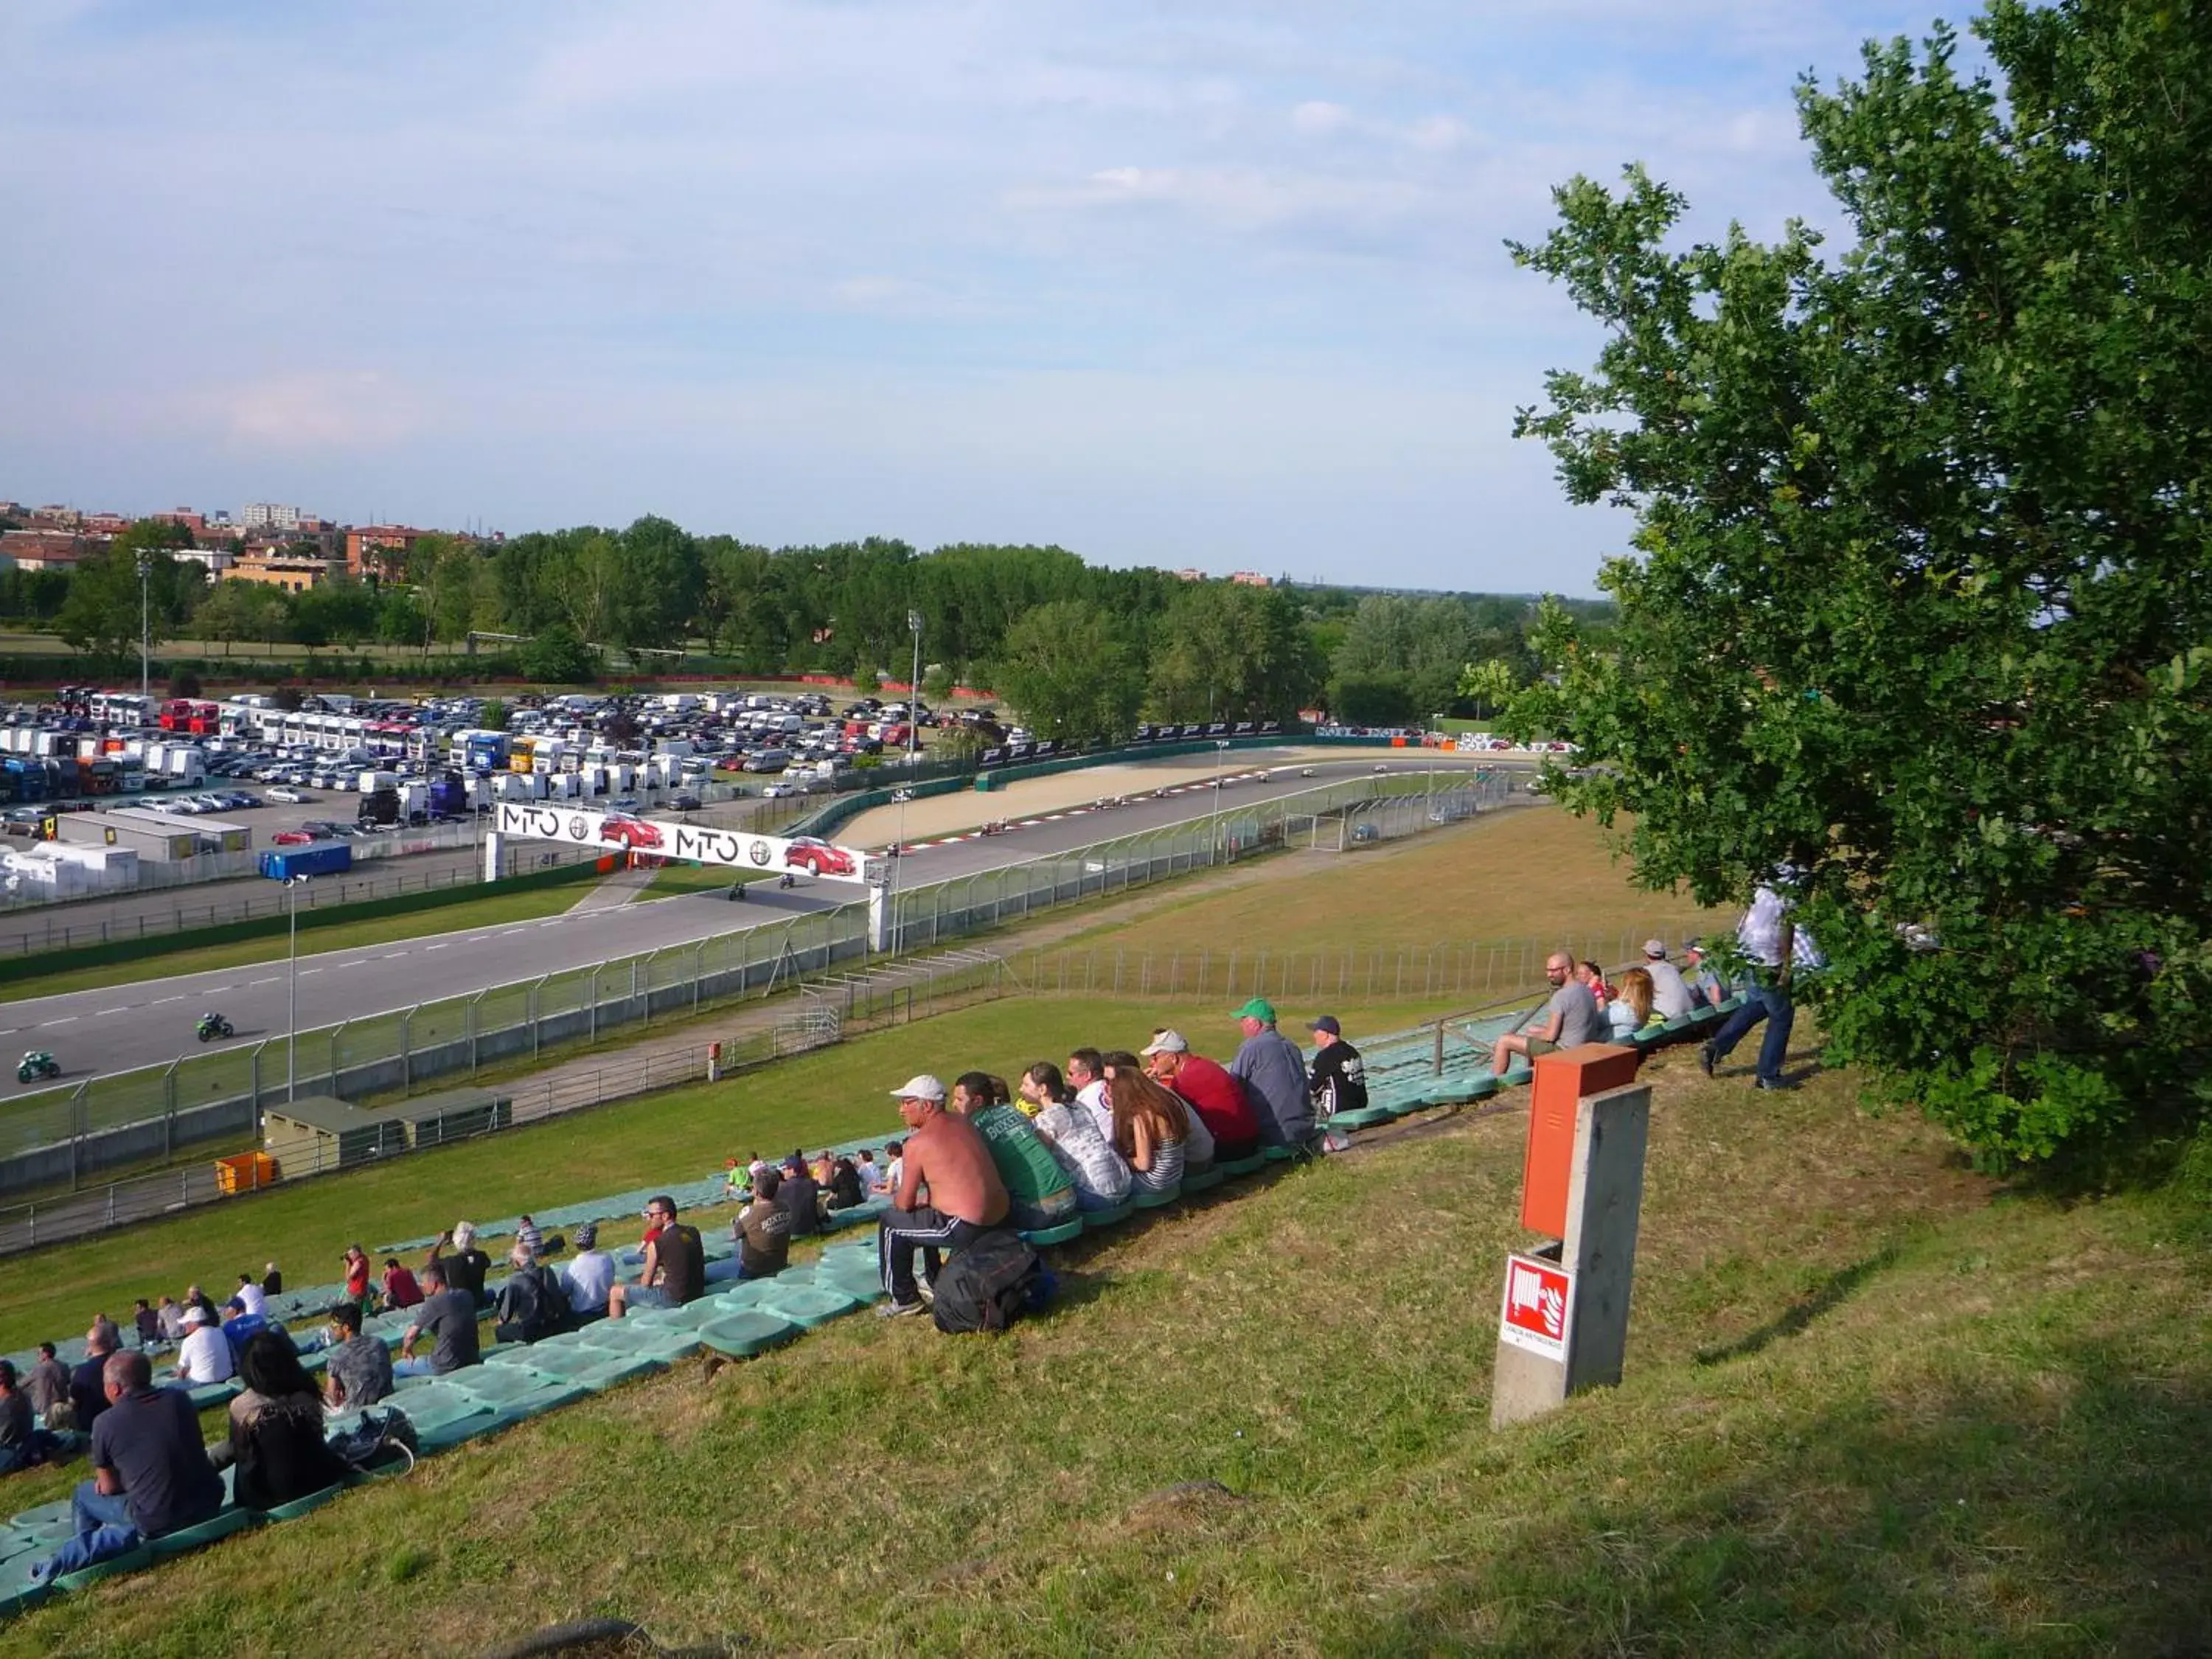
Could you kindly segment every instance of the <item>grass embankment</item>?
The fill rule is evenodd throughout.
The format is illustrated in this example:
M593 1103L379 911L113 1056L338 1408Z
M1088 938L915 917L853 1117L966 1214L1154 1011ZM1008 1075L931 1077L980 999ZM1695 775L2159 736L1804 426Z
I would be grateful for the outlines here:
M1533 808L1499 812L1405 842L1336 855L1292 886L1260 883L1158 909L1138 921L1073 939L1072 945L1110 943L1127 951L1387 951L1534 939L1566 945L1597 935L1630 939L1636 948L1653 932L1677 947L1685 937L1731 921L1684 896L1637 891L1627 885L1626 862L1613 858L1606 831L1553 809Z
M1006 1338L949 1340L921 1322L849 1319L708 1382L699 1363L471 1446L294 1522L39 1611L8 1636L26 1651L303 1650L341 1626L373 1651L471 1652L556 1620L616 1614L673 1644L732 1638L763 1651L1400 1653L2185 1652L2212 1620L2202 1498L2212 1466L2212 1367L2203 1209L2163 1194L2070 1207L2008 1194L1972 1175L1924 1124L1861 1115L1850 1077L1829 1074L1784 1100L1703 1079L1680 1051L1660 1061L1627 1381L1528 1428L1492 1434L1486 1404L1501 1253L1514 1243L1522 1115L1466 1117L1121 1231L1066 1256L1060 1304ZM913 1031L871 1043L869 1070L940 1059ZM1005 1007L977 1012L963 1040L988 1044Z
M302 952L325 953L558 915L573 908L589 889L586 884L571 884L463 901L404 914L301 927ZM165 949L158 938L129 960L43 974L0 985L0 1003L287 959L289 946L285 932L222 944Z

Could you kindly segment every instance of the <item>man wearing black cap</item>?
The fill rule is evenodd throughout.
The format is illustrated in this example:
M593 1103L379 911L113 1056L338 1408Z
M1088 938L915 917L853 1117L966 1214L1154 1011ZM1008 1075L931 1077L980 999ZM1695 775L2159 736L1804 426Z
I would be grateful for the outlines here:
M1342 1036L1340 1024L1335 1017L1325 1015L1310 1024L1316 1047L1310 1073L1310 1088L1316 1117L1324 1123L1340 1111L1359 1111L1370 1103L1360 1052Z

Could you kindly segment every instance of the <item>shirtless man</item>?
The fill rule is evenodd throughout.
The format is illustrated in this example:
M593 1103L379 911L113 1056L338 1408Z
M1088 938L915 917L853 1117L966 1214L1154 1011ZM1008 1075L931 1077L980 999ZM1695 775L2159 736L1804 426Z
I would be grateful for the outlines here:
M936 1077L921 1073L891 1093L897 1098L902 1120L908 1128L892 1210L879 1221L879 1265L890 1302L878 1311L884 1317L918 1314L924 1308L913 1267L916 1249L958 1249L1007 1218L1011 1201L988 1146L971 1122L946 1110L946 1089ZM926 1185L929 1201L921 1200Z

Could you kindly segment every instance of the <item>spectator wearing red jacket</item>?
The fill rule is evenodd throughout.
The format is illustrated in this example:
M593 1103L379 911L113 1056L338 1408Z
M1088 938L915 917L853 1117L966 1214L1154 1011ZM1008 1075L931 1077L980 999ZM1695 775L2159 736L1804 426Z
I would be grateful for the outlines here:
M1240 1081L1216 1061L1191 1051L1186 1039L1176 1030L1164 1029L1156 1032L1151 1044L1140 1052L1152 1078L1173 1091L1193 1109L1214 1139L1216 1164L1239 1162L1251 1158L1259 1151L1260 1127Z

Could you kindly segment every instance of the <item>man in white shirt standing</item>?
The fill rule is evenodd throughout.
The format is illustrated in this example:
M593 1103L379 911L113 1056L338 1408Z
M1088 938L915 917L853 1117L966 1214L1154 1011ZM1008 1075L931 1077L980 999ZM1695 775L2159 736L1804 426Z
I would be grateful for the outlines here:
M1779 889L1790 878L1787 871L1778 872L1773 883L1761 884L1737 929L1738 945L1754 970L1741 1004L1700 1051L1700 1066L1709 1077L1742 1037L1761 1020L1766 1021L1753 1085L1759 1090L1788 1090L1796 1086L1781 1074L1795 1018L1790 984L1794 967L1802 963L1808 968L1819 965L1817 949L1808 936L1789 919L1792 903Z

